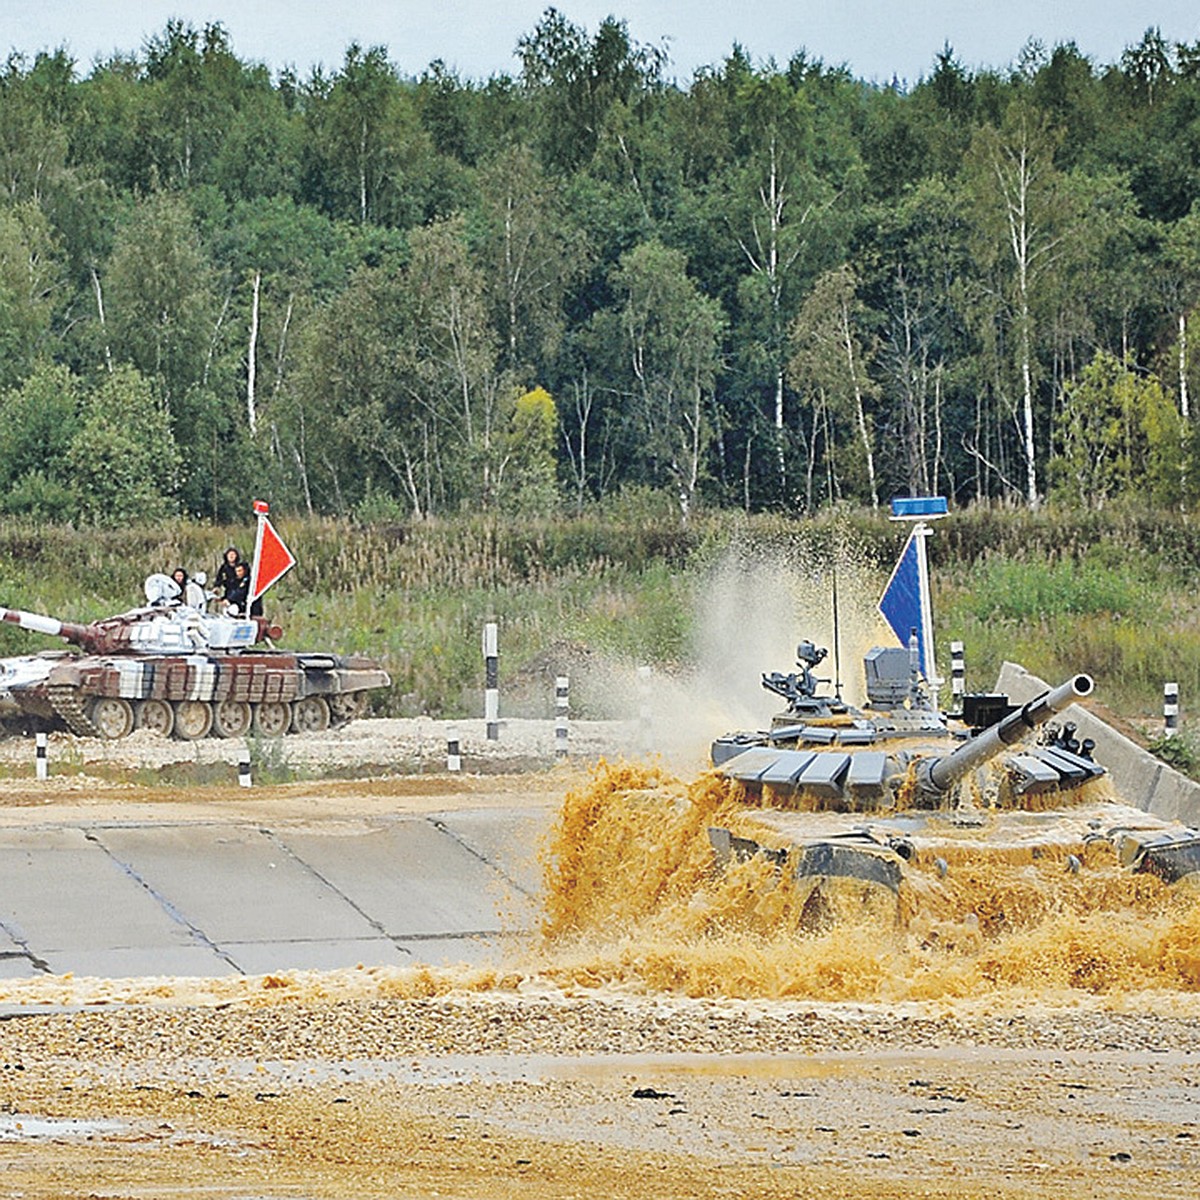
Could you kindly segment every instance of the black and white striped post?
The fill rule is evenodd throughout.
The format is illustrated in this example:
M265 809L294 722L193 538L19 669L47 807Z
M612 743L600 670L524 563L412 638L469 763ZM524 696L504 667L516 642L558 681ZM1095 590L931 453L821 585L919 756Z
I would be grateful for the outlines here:
M498 644L498 625L494 622L489 622L484 625L483 642L483 653L485 661L485 712L486 736L488 741L499 741Z
M951 683L953 712L961 712L965 693L965 665L964 644L960 641L951 641Z
M453 727L448 727L447 732L447 771L452 772L460 772L462 764L459 737L457 730Z
M569 716L569 676L557 676L556 681L556 719L555 728L556 758L563 759L568 758Z
M46 732L37 732L35 736L36 780L45 781L48 777L48 761L47 754L48 740Z
M1164 684L1163 697L1164 736L1168 738L1173 737L1178 733L1179 721L1179 686L1177 682L1168 682Z
M251 757L248 743L243 743L238 764L238 783L240 787L247 788L252 787Z

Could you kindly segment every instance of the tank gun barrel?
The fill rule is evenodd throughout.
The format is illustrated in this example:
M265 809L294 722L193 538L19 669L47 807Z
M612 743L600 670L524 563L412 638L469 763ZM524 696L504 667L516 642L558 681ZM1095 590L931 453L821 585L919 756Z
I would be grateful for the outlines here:
M26 611L0 608L0 620L13 624L25 630L53 636L60 636L69 642L86 648L88 643L88 626L65 622L45 615L32 613Z
M917 784L927 793L942 794L970 771L997 755L1077 700L1091 694L1095 684L1088 674L1080 674L1037 697L977 735L946 756L928 759L920 764Z

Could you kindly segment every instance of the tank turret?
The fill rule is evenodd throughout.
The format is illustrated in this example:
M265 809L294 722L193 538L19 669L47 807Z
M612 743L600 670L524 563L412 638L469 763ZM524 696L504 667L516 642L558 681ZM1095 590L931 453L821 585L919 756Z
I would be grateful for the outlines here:
M65 727L79 735L121 738L139 727L189 740L205 736L236 737L253 731L270 737L290 732L315 732L350 721L364 709L370 690L388 686L390 679L380 664L365 657L278 650L272 642L281 632L261 617L219 616L180 602L178 587L166 576L151 576L146 582L147 606L83 625L16 609L0 608L0 620L31 632L60 637L82 653L55 651L0 660L0 717L17 718L42 727Z
M958 748L943 756L934 756L922 761L918 770L918 785L927 795L940 796L971 771L998 757L1071 704L1091 694L1094 685L1090 675L1080 674L1029 702L971 738ZM1087 770L1091 778L1103 772L1092 760L1057 743L1039 758L1031 758L1024 770L1035 778L1039 775L1037 764L1042 763L1041 781L1057 784L1062 777L1079 783L1079 771Z
M920 807L934 807L948 802L957 783L992 760L999 760L1001 789L1012 795L1071 788L1102 775L1105 770L1071 736L1048 736L1036 746L1018 744L1071 703L1092 693L1092 680L1081 674L1022 707L1010 706L1005 697L988 697L986 705L968 706L970 712L987 712L988 727L975 729L933 708L914 670L911 652L899 647L871 649L864 660L868 702L860 709L820 692L809 671L824 655L805 654L806 642L800 645L801 675L763 675L763 686L788 700L788 708L774 717L770 730L726 735L712 744L712 763L725 775L756 791L799 798L808 793L818 806L867 811L895 804L902 788L911 777L910 802Z
M243 618L211 615L182 604L142 608L86 624L66 622L50 617L18 610L0 608L0 619L29 631L60 637L90 654L119 654L123 653L174 654L206 650L231 650L249 647L281 634L277 627L272 629L264 618Z

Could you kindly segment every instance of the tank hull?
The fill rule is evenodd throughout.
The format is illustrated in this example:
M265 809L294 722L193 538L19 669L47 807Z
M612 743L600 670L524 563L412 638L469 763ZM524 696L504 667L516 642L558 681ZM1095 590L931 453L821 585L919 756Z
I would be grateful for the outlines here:
M235 736L254 731L270 735L321 730L346 723L361 712L371 690L387 686L391 680L379 664L367 658L263 649L224 654L214 652L173 655L87 654L76 656L55 652L5 661L0 683L0 717L17 718L48 728L64 728L80 736L120 738L142 727L189 740L201 736Z

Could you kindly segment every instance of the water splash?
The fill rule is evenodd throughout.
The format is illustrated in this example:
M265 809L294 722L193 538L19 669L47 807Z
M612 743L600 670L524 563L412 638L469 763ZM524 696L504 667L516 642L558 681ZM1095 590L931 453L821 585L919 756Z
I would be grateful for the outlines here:
M951 1000L1012 992L1120 995L1153 991L1200 992L1200 900L1194 891L1122 869L1109 848L1063 834L1045 842L989 844L984 830L966 844L918 851L898 892L847 879L824 887L815 906L812 880L798 880L760 856L716 870L706 830L715 824L770 846L773 827L734 784L710 772L687 785L657 766L600 764L586 785L568 794L544 854L545 892L538 970L547 977L572 986L624 985L699 996L878 1001ZM1076 874L1066 867L1071 854L1085 864Z

